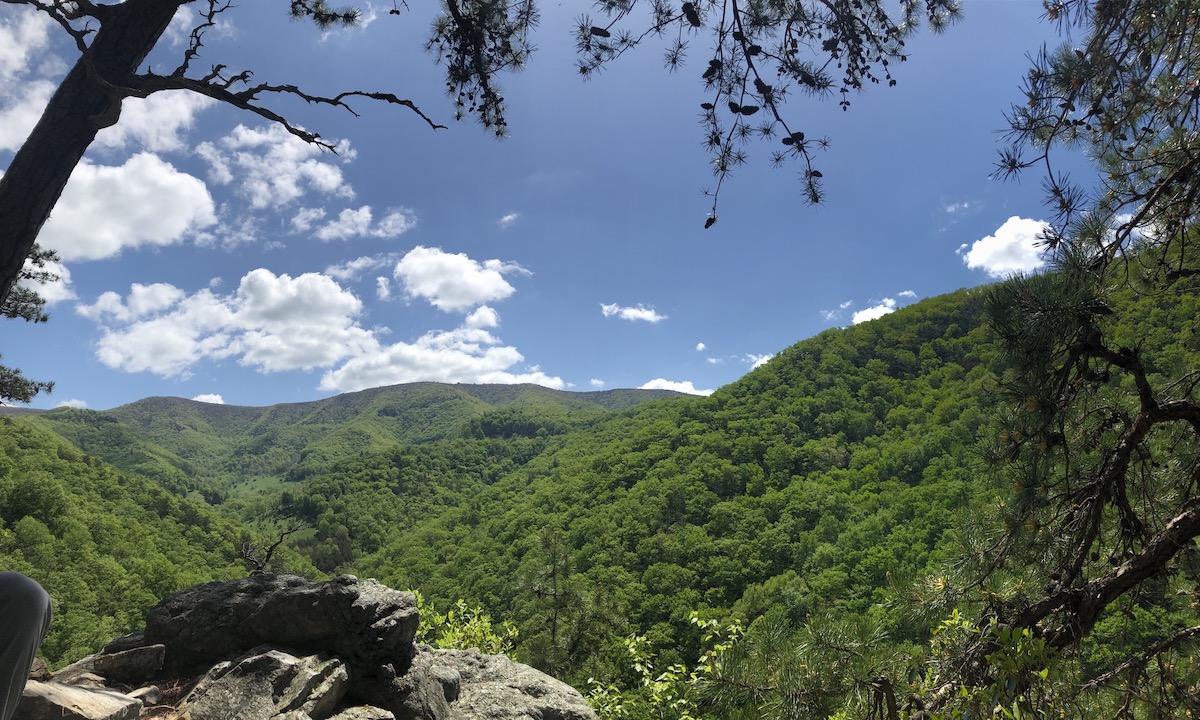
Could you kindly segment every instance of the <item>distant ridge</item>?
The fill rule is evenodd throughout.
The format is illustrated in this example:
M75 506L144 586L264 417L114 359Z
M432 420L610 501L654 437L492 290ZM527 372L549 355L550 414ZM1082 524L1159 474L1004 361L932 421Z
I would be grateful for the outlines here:
M687 395L676 391L661 389L616 389L596 391L578 391L558 390L535 384L453 384L434 382L416 382L377 387L335 395L328 398L292 403L280 403L263 406L246 406L203 402L175 396L152 396L102 412L121 413L131 408L163 410L181 405L205 408L215 416L239 414L246 411L302 411L331 402L368 401L386 393L405 392L420 388L452 388L494 405L521 404L537 404L534 399L555 397L564 400L579 400L585 405L614 410L628 409L646 401ZM45 412L49 411L7 406L0 406L0 415L11 409L16 414L23 412Z
M499 418L502 426L530 428L530 418L546 418L556 432L652 401L689 396L674 391L625 389L583 392L557 390L535 385L481 385L422 382L372 388L317 400L256 407L209 403L177 397L151 397L104 411L63 408L36 412L36 420L82 449L123 469L139 472L176 491L226 485L232 480L299 472L306 475L342 458L392 446L460 438L498 426L487 417ZM14 416L30 412L22 408L12 408Z

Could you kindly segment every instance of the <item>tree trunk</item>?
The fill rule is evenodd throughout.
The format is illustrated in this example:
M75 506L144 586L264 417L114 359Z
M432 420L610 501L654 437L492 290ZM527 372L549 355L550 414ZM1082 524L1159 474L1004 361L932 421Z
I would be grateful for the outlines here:
M81 57L57 89L39 121L0 179L0 301L7 297L42 227L50 215L74 169L101 128L114 123L119 112L120 96L106 88L93 74L119 88L128 76L134 73L165 31L179 6L187 0L127 0L123 3L101 7L101 25L90 46L91 69L86 56Z

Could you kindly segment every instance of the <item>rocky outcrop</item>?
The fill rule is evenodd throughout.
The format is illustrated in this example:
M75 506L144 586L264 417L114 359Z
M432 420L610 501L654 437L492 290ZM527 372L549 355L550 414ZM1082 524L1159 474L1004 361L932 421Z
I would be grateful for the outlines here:
M261 575L244 580L206 584L185 590L162 601L148 613L146 630L114 640L104 651L60 670L44 682L30 682L16 718L80 718L86 720L123 720L167 717L188 720L595 720L579 692L555 679L501 655L484 655L476 651L437 650L413 643L419 620L413 595L346 575L320 584L296 577Z

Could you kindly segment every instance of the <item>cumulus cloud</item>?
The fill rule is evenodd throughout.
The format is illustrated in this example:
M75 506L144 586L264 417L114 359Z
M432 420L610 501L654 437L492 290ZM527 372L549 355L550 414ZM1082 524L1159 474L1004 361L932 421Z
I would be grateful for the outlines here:
M657 378L639 386L639 389L662 389L695 395L702 395L706 396L712 394L713 389L697 390L692 381L681 381L683 382L670 381L663 378Z
M385 345L378 339L388 328L363 328L357 320L364 310L360 300L329 277L312 273L293 278L260 268L244 275L235 291L222 296L212 286L190 294L169 284L133 285L125 296L109 291L89 305L77 305L77 312L102 326L95 354L106 366L131 372L148 372L167 377L190 377L196 362L232 360L265 373L295 370L324 369L319 388L326 390L351 391L380 385L427 380L455 383L534 383L554 388L565 387L564 381L533 366L525 367L523 355L490 332L499 324L499 314L489 306L480 306L466 316L460 328L428 332L416 340Z
M464 327L475 328L493 328L499 326L499 315L495 310L488 306L481 306L465 318L464 323Z
M196 147L196 153L208 163L210 181L220 185L233 184L254 209L284 206L311 192L346 198L353 197L354 192L346 182L340 168L325 159L330 157L319 148L303 141L275 124L254 128L238 125L228 136L216 142L205 142ZM352 160L355 154L346 144L339 146L339 157L343 163Z
M196 93L185 91L157 92L144 99L130 98L123 101L120 122L101 131L96 138L96 145L101 148L122 149L132 144L154 152L178 151L185 149L184 133L193 127L199 112L214 105L216 101Z
M642 321L652 323L656 323L668 318L666 316L658 313L651 307L647 307L640 304L635 307L625 307L614 304L602 304L601 305L602 312L605 317L611 317L615 316L621 319L631 321Z
M589 380L590 387L599 388L603 388L605 385L605 381L601 379L593 378Z
M774 358L774 354L760 354L746 353L743 359L752 366L753 369L760 367L766 364Z
M391 210L376 222L373 218L373 212L370 206L365 205L357 209L343 209L337 218L323 225L316 230L315 235L318 239L326 241L365 237L386 238L397 237L416 226L416 215L410 210L403 208ZM298 214L293 220L293 226L299 228L298 220L302 216Z
M446 253L439 248L417 246L397 262L393 276L402 283L406 296L410 299L423 298L442 311L451 312L462 312L485 303L504 299L515 293L515 289L503 276L515 273L527 275L532 274L517 264L494 259L481 262L471 259L467 255Z
M696 352L701 352L705 350L707 346L706 345L706 344L702 342L698 342L695 347Z
M149 153L138 153L118 167L97 165L85 160L76 167L39 240L46 247L57 251L64 260L94 260L113 256L128 248L174 245L217 222L213 200L202 181L178 170L172 165Z
M56 403L55 407L66 407L79 409L83 409L87 408L87 402L80 399L68 399Z
M520 215L519 213L509 213L498 219L497 224L502 228L507 228L513 224L519 219Z
M81 305L77 307L78 314L93 320L100 320L107 317L122 323L132 322L146 316L171 307L184 298L186 293L172 285L161 283L146 285L134 283L131 287L129 294L125 299L115 292L105 292L91 305Z
M225 403L222 396L219 394L200 394L191 398L193 401L220 405Z
M320 382L320 389L347 392L378 386L419 381L433 381L449 383L531 383L558 389L565 387L564 381L534 368L514 372L513 368L525 360L515 347L503 345L500 340L483 328L465 326L453 330L429 332L412 342L399 342L352 358L336 369L325 373Z
M970 269L983 269L990 277L1003 278L1015 274L1035 271L1045 264L1042 249L1039 245L1039 239L1046 226L1044 222L1012 216L997 229L995 233L974 242L968 247L965 243L957 250L963 257L963 261Z
M223 297L206 288L191 295L167 284L134 285L126 298L109 291L92 304L78 307L79 314L105 324L96 348L97 356L106 366L132 372L146 371L163 376L187 376L193 364L203 359L220 360L236 356L239 363L266 372L327 367L342 359L374 349L378 345L373 333L359 326L355 319L362 311L361 301L327 277L312 273L293 278L258 268L243 277L235 293Z
M857 324L878 318L895 311L897 304L895 299L885 297L877 304L854 313L851 320L852 324Z

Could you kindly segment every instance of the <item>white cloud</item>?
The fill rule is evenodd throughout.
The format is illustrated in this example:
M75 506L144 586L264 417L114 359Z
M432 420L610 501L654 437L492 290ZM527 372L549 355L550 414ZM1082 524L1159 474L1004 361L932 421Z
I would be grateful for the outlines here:
M18 10L0 15L0 85L7 85L9 81L30 71L32 64L35 60L39 61L48 44L52 23L48 16L33 10Z
M685 381L679 382L673 381L669 381L663 378L657 378L639 386L639 389L662 389L695 395L710 395L713 391L712 389L700 390L696 389L691 381Z
M217 184L230 184L237 180L237 189L255 209L284 206L311 192L347 198L354 196L353 190L345 181L341 170L334 164L318 158L333 157L318 147L303 141L275 124L252 129L239 124L230 135L216 142L203 142L196 148L197 154L208 162L210 180ZM341 162L348 162L356 154L346 145L341 145L338 157Z
M825 321L832 322L841 319L845 310L849 309L853 305L853 301L848 300L840 303L837 309L833 310L821 310L820 314Z
M101 148L121 149L135 143L145 149L156 152L177 151L183 150L186 146L181 135L193 127L199 112L216 104L216 101L196 93L185 91L157 92L145 99L129 98L123 101L120 119L117 124L101 131L96 138L96 144Z
M854 313L851 320L852 324L857 324L878 318L895 311L897 303L894 299L885 297L877 304Z
M605 385L605 381L597 378L593 378L589 380L590 386L597 388L603 388Z
M77 313L92 320L99 320L107 316L119 322L131 322L167 309L176 304L185 297L185 292L171 285L163 283L144 285L135 283L131 287L128 297L123 300L116 292L107 292L101 295L92 306L77 306Z
M114 256L126 248L177 244L197 231L217 223L213 202L203 182L177 170L170 164L149 153L139 153L119 167L99 166L85 160L76 167L39 240L44 246L57 251L64 260L92 260Z
M915 299L918 295L914 292L916 291L906 290L898 293L898 297L908 299Z
M300 208L291 220L291 225L296 232L307 232L312 229L315 223L325 217L326 211L322 208Z
M774 354L764 354L760 355L751 353L746 353L743 359L752 366L753 369L760 367L766 364L774 358Z
M49 81L38 80L17 84L22 90L20 97L11 99L0 96L3 103L0 107L0 151L14 151L20 148L39 119L55 89L55 85ZM5 42L0 38L0 48ZM4 78L0 75L0 85Z
M337 219L333 220L317 229L315 235L318 239L326 241L363 237L389 238L396 237L416 226L415 214L410 210L402 208L390 211L376 223L373 223L373 213L370 206L365 205L357 209L343 209ZM293 225L299 229L297 221L301 216L292 219Z
M707 346L703 342L699 342L695 347L696 352L701 352L705 350Z
M193 401L220 405L225 404L225 402L220 394L200 394L191 398Z
M602 304L601 305L602 312L605 317L610 317L615 316L621 319L631 321L643 321L651 323L656 323L668 318L667 316L659 314L651 307L647 307L640 304L635 307L625 307L614 304Z
M953 203L943 206L944 212L948 214L955 214L969 209L973 205L968 201L959 202Z
M87 402L80 399L68 399L56 403L55 407L66 407L80 409L85 409L87 406Z
M525 360L515 347L501 345L499 339L483 329L463 326L454 330L429 332L411 343L401 342L354 357L335 370L325 373L320 383L320 389L347 392L370 387L420 381L433 381L449 383L496 383L500 384L531 383L559 389L566 385L561 378L550 376L535 368L514 372L512 368Z
M498 327L499 323L499 315L495 310L488 306L481 306L465 318L464 323L464 327L477 328L491 328Z
M107 324L97 345L97 357L107 366L133 372L147 371L163 376L187 376L193 364L203 359L220 360L236 356L239 363L266 372L327 367L343 359L374 350L378 345L373 333L359 326L355 319L362 311L362 302L325 275L307 274L294 278L258 268L244 276L234 294L220 297L207 288L190 295L170 285L133 286L125 299L114 293L105 293L92 306L79 306L79 314Z
M403 285L408 298L423 298L439 309L448 312L462 312L484 303L504 299L514 293L515 289L504 279L504 275L513 273L532 274L517 264L493 259L480 262L473 260L466 255L446 253L440 249L417 246L406 254L396 265L394 275Z
M983 269L990 277L1001 278L1020 273L1032 272L1045 264L1042 249L1038 244L1046 225L1041 221L1011 216L994 234L975 241L968 250L966 245L961 246L958 252L963 255L963 261L970 269Z
M294 278L260 269L245 274L235 292L222 296L209 287L190 294L167 284L134 285L124 297L113 292L103 294L93 304L77 306L78 313L103 325L96 347L96 355L105 365L130 372L149 372L163 376L190 377L196 362L232 359L265 373L293 370L326 369L319 386L326 390L350 391L379 385L428 380L455 383L534 383L555 388L565 387L564 381L533 366L522 368L523 356L489 332L500 323L498 314L486 305L473 310L458 329L428 332L414 341L383 345L378 339L388 328L365 329L357 323L363 309L361 301L326 275L307 274Z
M709 357L705 359L708 364L718 365L724 363L724 359L715 357Z
M368 271L383 267L395 261L396 255L389 253L373 256L362 256L338 265L330 266L324 269L324 274L338 280L351 280L359 278Z
M376 297L381 300L386 301L391 299L391 288L389 278L382 276L376 278Z
M518 220L521 215L518 213L508 213L497 220L498 225L502 228L508 228Z

